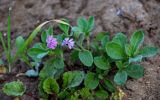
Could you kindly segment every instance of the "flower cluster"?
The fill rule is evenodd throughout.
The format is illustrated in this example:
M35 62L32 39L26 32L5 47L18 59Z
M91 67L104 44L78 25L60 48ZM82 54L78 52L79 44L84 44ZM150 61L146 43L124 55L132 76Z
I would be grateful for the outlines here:
M72 49L74 47L74 43L73 39L65 38L62 43L62 46L68 46L69 49Z
M48 36L46 40L47 44L47 47L51 49L55 49L57 47L58 43L56 38L53 38L53 36ZM72 49L74 47L74 43L73 39L65 38L62 43L61 45L64 46L68 46L69 49Z
M47 47L51 49L55 49L57 47L58 43L56 38L53 38L53 36L48 36L46 40L47 43Z

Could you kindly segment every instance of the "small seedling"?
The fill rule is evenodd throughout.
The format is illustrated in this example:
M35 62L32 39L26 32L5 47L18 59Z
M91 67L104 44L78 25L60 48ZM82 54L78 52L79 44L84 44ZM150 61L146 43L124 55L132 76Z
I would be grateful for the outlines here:
M2 90L3 90L4 93L9 96L14 96L18 98L19 97L23 95L26 89L26 88L22 82L18 80L19 81L15 81L8 83L5 84Z

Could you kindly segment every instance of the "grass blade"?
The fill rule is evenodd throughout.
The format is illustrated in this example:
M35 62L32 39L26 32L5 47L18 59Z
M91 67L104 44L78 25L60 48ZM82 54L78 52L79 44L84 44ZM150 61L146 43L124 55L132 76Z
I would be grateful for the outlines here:
M51 21L46 21L41 24L35 29L34 30L25 42L22 46L22 47L18 49L15 55L12 60L14 60L11 62L14 62L19 55L24 53L24 52L30 43L31 43L38 33L39 31L40 33L40 31L44 25L45 25L50 22L55 22L64 24L70 26L69 24L61 20L49 20Z
M0 39L4 50L7 56L8 59L8 52L6 51L8 51L4 40L3 37L2 32L0 32Z
M11 16L10 11L9 9L8 21L7 34L7 42L8 46L7 44L8 48L8 61L10 64L11 56Z

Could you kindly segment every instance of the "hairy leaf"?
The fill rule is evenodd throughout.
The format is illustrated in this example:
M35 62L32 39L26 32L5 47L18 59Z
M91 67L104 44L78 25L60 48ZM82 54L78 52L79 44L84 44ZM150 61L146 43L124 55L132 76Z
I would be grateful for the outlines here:
M159 50L155 47L144 47L141 51L140 49L140 54L144 57L151 57L156 55L158 51Z
M107 89L111 92L115 92L116 90L116 89L111 81L106 79L105 81L104 79L104 84Z
M96 90L96 95L99 99L104 100L106 100L107 99L109 95L107 91L103 90L98 90L97 92Z
M107 53L111 58L116 59L121 59L125 58L125 55L124 50L119 44L112 42L108 42L110 43L107 43L106 49Z
M22 82L18 80L19 81L15 81L8 83L6 83L3 88L3 92L9 96L22 96L24 93L26 89L26 88Z
M108 61L105 57L101 56L97 56L99 57L94 57L94 62L96 66L100 69L105 70L110 69L110 65Z
M58 94L59 90L59 86L56 80L50 77L48 78L45 80L44 80L43 84L43 88L46 93L49 94L54 94L54 93Z
M92 66L93 62L93 57L91 52L87 50L83 50L85 51L80 51L79 54L79 58L80 60L85 66L90 67Z
M61 23L60 22L59 26L62 31L67 35L68 35L69 29L69 25L68 25ZM67 23L69 22L69 21L65 19L62 20Z
M65 72L63 75L63 87L66 88L70 88L75 87L80 85L84 78L84 72L82 71L68 71L70 72Z
M127 43L127 39L126 35L125 35L122 33L117 33L113 39L112 41L118 44L123 48L124 48L126 43Z
M98 78L97 78L95 73L89 72L88 72L84 81L84 83L85 87L86 87L90 89L94 89L98 86L99 82Z
M142 77L143 77L144 73L144 68L142 66L138 65L131 65L127 67L126 70L126 71L128 75L129 76L133 78L138 79Z
M138 55L132 58L129 58L129 63L136 62L141 62L143 56L142 55Z
M43 79L48 77L52 77L57 78L63 73L64 69L63 67L65 66L57 66L57 68L53 62L55 61L55 58L52 58L48 60L44 63L44 66L42 70L41 70L39 75L41 79L42 78Z
M126 71L118 71L114 77L114 82L118 85L124 85L127 79L127 75Z
M142 30L137 30L139 31L134 32L132 36L131 37L130 41L132 48L133 46L133 52L132 50L133 53L136 52L136 51L139 47L143 41L144 39L144 34Z

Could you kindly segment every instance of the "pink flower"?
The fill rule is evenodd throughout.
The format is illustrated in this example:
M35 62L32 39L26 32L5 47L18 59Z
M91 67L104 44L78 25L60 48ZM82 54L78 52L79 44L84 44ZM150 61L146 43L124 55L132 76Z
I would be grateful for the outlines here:
M74 47L74 43L73 39L65 38L62 43L62 46L68 46L69 49L72 49Z
M47 43L47 47L51 49L55 49L57 47L58 43L56 38L53 38L53 36L48 36L46 40Z

